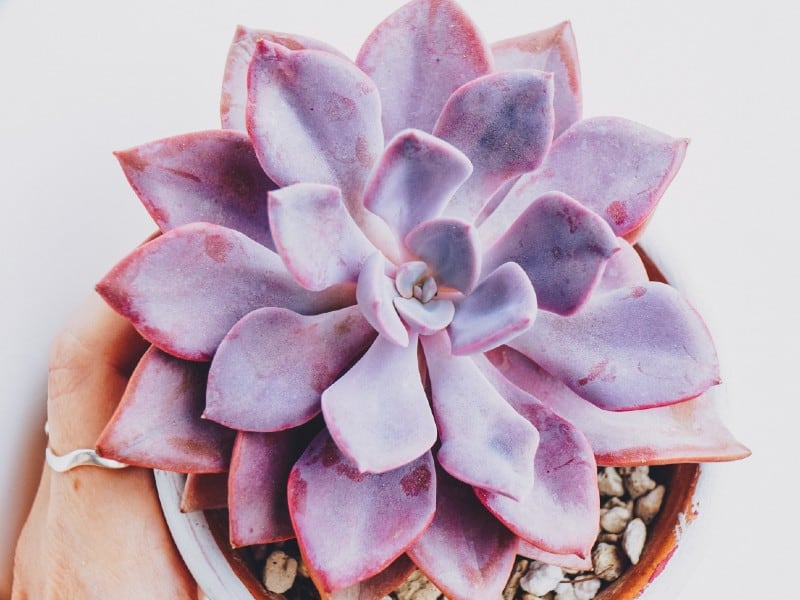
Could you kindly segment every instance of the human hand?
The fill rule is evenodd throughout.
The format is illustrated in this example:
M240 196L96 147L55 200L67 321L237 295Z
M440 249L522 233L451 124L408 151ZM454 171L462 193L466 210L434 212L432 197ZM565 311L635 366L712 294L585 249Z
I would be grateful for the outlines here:
M117 470L82 467L58 474L45 465L35 500L17 544L12 595L13 600L42 599L119 599L132 598L177 599L202 597L174 545L161 512L151 471L133 467ZM49 359L48 400L47 407L51 450L59 456L78 448L91 448L116 407L134 367L147 345L126 320L115 313L95 294L81 307L54 341Z

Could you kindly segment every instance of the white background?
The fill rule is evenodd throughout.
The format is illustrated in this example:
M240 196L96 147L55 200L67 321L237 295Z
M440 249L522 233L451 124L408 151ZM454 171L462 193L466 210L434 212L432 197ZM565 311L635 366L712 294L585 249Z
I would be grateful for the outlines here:
M792 2L749 2L746 8L713 1L625 2L462 0L490 42L571 20L578 40L584 89L584 116L621 115L692 141L684 165L656 213L650 233L680 272L716 338L723 363L728 425L755 453L749 460L714 467L700 507L701 518L690 530L694 552L684 550L645 598L785 598L798 588L793 573L800 525L789 482L795 481L798 446L798 364L797 239L800 162L800 97L796 89L800 9ZM140 0L136 2L0 0L0 443L0 597L8 593L11 552L29 498L26 484L40 465L43 443L46 359L49 342L69 314L111 266L154 229L110 152L166 136L218 126L219 89L226 52L236 24L307 34L332 43L353 57L370 29L402 1L306 0L283 2Z

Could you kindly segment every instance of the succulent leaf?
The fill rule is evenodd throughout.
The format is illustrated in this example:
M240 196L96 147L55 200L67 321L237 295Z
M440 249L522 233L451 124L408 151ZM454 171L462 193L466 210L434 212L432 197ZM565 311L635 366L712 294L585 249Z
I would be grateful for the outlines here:
M600 509L598 496L596 463L591 446L580 431L532 396L512 384L499 373L486 358L474 357L475 363L490 382L517 411L539 430L540 439L533 466L535 482L531 493L519 501L482 489L475 489L478 497L490 511L520 537L546 551L559 554L574 554L583 558L588 556L597 535Z
M498 207L486 220L480 228L482 239L487 242L493 241L524 211L533 199L549 191L558 190L580 202L606 220L617 236L626 236L634 232L638 234L681 165L688 141L684 139L676 139L640 124L617 117L597 117L577 122L555 140L543 164L534 172L523 176Z
M480 242L475 227L461 220L449 218L430 219L416 227L405 237L406 247L417 257L423 261L430 267L439 286L448 286L467 294L471 292L477 283L481 268Z
M377 85L383 102L382 122L386 138L390 137L410 126L430 133L438 116L448 97L460 86L492 70L491 51L468 15L453 0L412 0L385 19L369 36L360 50L356 63Z
M383 149L384 140L380 124L381 108L377 90L372 81L350 62L330 53L311 50L291 51L282 46L259 39L248 75L247 129L260 162L266 173L281 186L302 182L334 185L341 189L350 210L358 218L361 194L368 174Z
M237 430L256 431L278 431L297 426L310 420L320 412L321 394L347 369L375 338L375 332L362 316L356 306L312 316L303 316L287 309L267 307L253 311L240 320L222 341L212 361L208 379L204 417Z
M180 504L180 511L186 513L201 510L209 510L227 508L227 489L228 471L219 473L191 473L187 474Z
M590 556L582 557L575 554L555 554L541 549L527 541L520 538L517 553L523 557L553 565L559 566L565 569L576 571L587 571L592 570L593 564Z
M531 330L509 342L510 346L532 359L562 381L581 397L606 410L637 410L676 403L697 396L719 382L719 367L716 352L708 330L699 315L680 293L665 283L649 282L596 296L579 312L568 318L542 311Z
M200 418L204 401L208 365L189 362L171 356L151 347L139 362L131 377L130 382L117 409L97 441L97 450L102 456L137 466L164 469L185 473L211 473L227 471L235 432Z
M558 136L581 117L582 101L578 55L573 31L570 22L563 22L550 28L494 43L491 48L497 70L532 69L553 73L555 126L554 138Z
M405 324L413 331L419 335L425 336L430 335L447 327L451 322L455 312L455 308L453 302L447 299L435 300L423 303L414 298L394 297L394 305Z
M296 537L290 519L287 495L288 480L290 471L320 427L315 421L302 429L269 433L263 433L240 431L237 435L231 460L228 501L230 542L235 547L276 542Z
M472 293L457 304L454 319L448 328L454 356L483 352L503 344L527 330L532 324L537 313L537 298L529 278L523 269L515 263L509 262L498 267L485 278Z
M552 141L554 123L552 74L538 71L520 70L492 74L473 80L456 90L447 101L434 127L434 134L458 148L468 156L474 167L473 175L458 191L447 207L445 214L472 222L490 197L506 180L536 169L544 159Z
M359 272L369 256L376 252L375 248L362 232L348 212L339 189L328 185L299 183L271 192L268 198L270 224L277 249L286 267L303 287L315 291L320 291L336 284L357 282Z
M449 599L500 598L515 560L518 538L489 514L476 497L471 487L457 481L439 469L437 475L437 501L434 519L422 535L408 550L408 554L421 569Z
M748 456L751 452L734 438L722 422L711 395L707 394L673 405L642 410L619 412L603 410L586 401L531 360L508 347L500 347L486 355L501 373L513 383L539 399L558 414L572 423L581 430L590 442L598 463L607 466L635 466L643 464L665 464L683 462L700 462L734 460Z
M258 161L249 138L242 132L219 130L192 133L163 139L115 153L130 184L161 231L165 232L186 224L199 221L215 223L240 231L270 249L274 249L270 232L265 195L277 186L265 174Z
M352 304L352 286L332 288L323 292L310 292L300 287L286 270L278 255L239 232L224 227L206 223L194 223L174 229L136 249L112 269L97 286L97 291L115 310L128 318L144 338L170 354L190 360L209 360L226 334L239 319L254 309L266 306L284 306L303 313L314 313Z
M289 478L288 495L291 518L303 555L317 582L324 591L329 592L345 588L379 573L403 553L422 533L432 520L436 502L436 477L431 452L425 452L418 458L396 469L379 474L364 473L342 453L327 432L321 431L293 468Z
M528 207L484 255L484 272L489 273L503 264L510 261L520 265L533 283L539 308L563 315L571 314L578 310L588 298L594 286L600 278L606 262L619 248L616 237L605 221L566 195L552 191L536 199Z
M594 289L593 293L598 294L624 287L631 287L645 284L649 279L644 263L638 253L632 245L622 238L616 238L620 249L612 255L606 263L600 279Z
M392 281L385 274L386 261L380 253L376 252L365 263L358 280L356 292L358 306L365 318L381 336L404 348L409 345L409 335L395 308L394 299L398 297L398 293Z
M467 157L456 148L437 138L420 130L408 129L400 132L390 141L368 183L364 195L364 204L367 209L381 217L402 240L410 230L424 222L439 215L457 189L472 174L472 165Z
M438 463L453 476L466 483L517 499L527 496L534 484L533 461L539 438L538 432L528 421L519 415L477 369L469 357L452 356L446 333L421 338L432 389L432 404L439 430L440 447L436 455Z
M322 411L329 431L338 446L362 472L381 473L397 468L419 457L431 448L437 438L437 429L419 373L416 334L411 334L408 347L401 347L379 336L361 359L322 394Z
M314 49L345 57L337 50L328 44L305 36L251 28L239 25L235 32L227 58L222 88L220 112L223 128L246 131L247 79L248 71L258 40L265 40L285 47L290 50Z

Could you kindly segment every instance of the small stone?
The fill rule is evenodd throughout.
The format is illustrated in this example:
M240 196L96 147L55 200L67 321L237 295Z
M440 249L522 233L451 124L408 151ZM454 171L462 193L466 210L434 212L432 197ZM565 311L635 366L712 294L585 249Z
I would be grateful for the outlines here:
M614 467L605 467L598 475L598 487L601 494L606 496L617 497L624 495L625 491L622 478Z
M650 478L648 466L633 467L623 479L626 490L632 499L636 499L648 492L654 489L657 485L655 481Z
M647 524L651 523L660 510L665 494L665 485L659 485L652 490L636 500L635 509L635 516L642 519Z
M440 590L420 571L416 570L412 574L396 591L396 596L397 600L437 600L441 594Z
M555 590L555 595L554 600L577 600L572 583L566 582L562 582L558 584Z
M615 545L604 543L598 543L592 551L592 559L594 571L597 576L604 581L614 581L622 574L624 565L623 556L619 548Z
M625 529L632 516L630 510L626 507L618 506L601 513L600 524L602 529L609 533L615 534L622 533Z
M519 581L523 575L527 570L530 562L526 559L518 557L515 562L513 570L502 595L503 600L514 600L519 585Z
M263 582L265 587L270 591L276 593L283 593L289 590L293 586L297 573L298 561L281 550L275 550L268 557L265 564L263 576Z
M538 561L533 561L527 571L520 580L519 585L523 590L537 596L542 596L555 589L564 577L562 569L557 566L548 564Z
M573 583L574 590L577 600L592 600L599 592L602 584L600 579L592 578Z
M646 525L642 519L636 518L631 521L627 526L622 538L622 546L625 552L628 556L633 564L637 564L640 558L643 549L647 534Z

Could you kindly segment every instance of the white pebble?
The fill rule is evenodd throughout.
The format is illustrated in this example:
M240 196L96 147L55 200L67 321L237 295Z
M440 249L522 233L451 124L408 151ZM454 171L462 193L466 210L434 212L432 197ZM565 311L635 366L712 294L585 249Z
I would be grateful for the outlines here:
M626 528L622 538L622 546L625 552L628 556L633 564L637 564L640 558L644 545L647 533L646 525L641 519L637 518L631 521Z
M619 497L625 493L625 489L623 483L623 479L614 467L605 467L602 472L598 475L598 488L601 494L606 496Z
M555 600L578 600L575 594L574 589L572 583L566 582L561 582L555 589Z
M659 485L651 491L636 500L635 511L635 516L641 518L647 525L653 520L660 510L665 493L665 486Z
M595 578L593 578L573 583L575 595L578 600L592 600L599 592L602 584L600 580Z
M598 543L592 551L592 558L594 573L601 579L605 581L614 581L622 574L623 568L623 558L620 551L617 546L605 543Z
M536 596L543 596L549 592L554 590L564 577L562 569L557 566L544 563L537 561L533 561L528 570L520 580L519 585L525 591Z
M625 529L632 516L630 510L626 507L615 507L601 513L600 524L603 530L609 533L615 534L623 532Z
M264 567L263 580L264 586L270 591L276 593L282 593L287 591L293 586L297 573L297 569L298 565L297 560L280 550L276 550L271 553L267 559Z
M656 482L649 477L649 466L632 467L623 479L626 490L632 499L636 499L648 492L652 490L657 486Z

